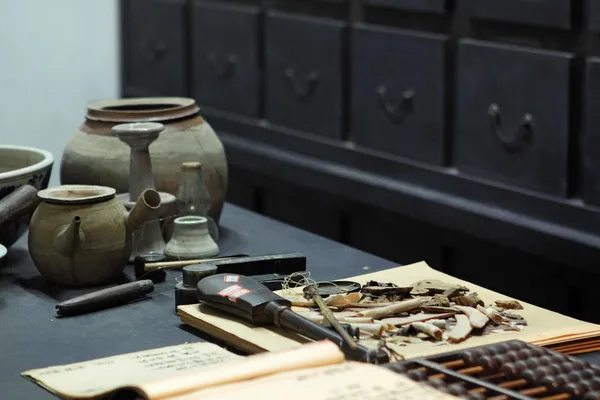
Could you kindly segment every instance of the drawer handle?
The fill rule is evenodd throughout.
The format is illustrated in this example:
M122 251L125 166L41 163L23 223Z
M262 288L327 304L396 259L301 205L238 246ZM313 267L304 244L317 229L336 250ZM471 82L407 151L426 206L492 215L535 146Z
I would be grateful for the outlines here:
M234 75L237 63L237 59L235 55L229 55L220 63L217 57L214 53L210 53L207 57L207 60L213 72L217 77L226 78L230 77Z
M145 46L147 50L146 51L146 62L156 62L162 59L167 52L168 48L166 42L160 40L155 43L153 47L149 49L150 45L146 44Z
M296 76L296 71L292 68L287 68L285 71L285 76L289 83L294 94L299 98L304 99L309 97L316 91L318 84L319 78L319 74L315 71L308 74L302 79Z
M388 98L388 91L386 85L381 85L376 89L376 93L378 94L381 106L390 119L395 124L402 124L404 121L413 110L414 104L415 91L411 89L404 91L400 100L396 102Z
M532 139L533 131L533 119L532 115L528 113L524 114L516 133L513 137L510 137L503 132L501 124L500 107L494 103L488 107L488 114L490 118L491 127L492 131L502 144L506 151L511 152L517 152L524 144Z

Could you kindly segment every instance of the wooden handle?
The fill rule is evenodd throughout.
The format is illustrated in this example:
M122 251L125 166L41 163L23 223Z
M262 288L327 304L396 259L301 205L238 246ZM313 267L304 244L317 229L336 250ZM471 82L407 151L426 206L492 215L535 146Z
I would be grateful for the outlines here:
M189 265L197 264L205 262L218 261L227 260L237 258L240 256L233 256L231 257L214 258L202 259L189 260L171 261L161 262L149 263L144 266L144 270L147 272L156 270L161 269L180 268Z
M37 195L38 190L34 187L30 185L23 185L5 197L0 202L0 232L6 228L11 224L33 211L41 201Z

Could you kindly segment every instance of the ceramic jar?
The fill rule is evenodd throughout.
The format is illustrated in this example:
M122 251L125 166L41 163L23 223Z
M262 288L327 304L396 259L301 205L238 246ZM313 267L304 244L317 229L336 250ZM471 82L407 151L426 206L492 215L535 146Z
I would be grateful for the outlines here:
M211 237L209 233L207 218L198 216L185 216L174 219L174 228L171 240L167 243L164 253L167 258L171 260L185 260L206 258L218 255L219 250L218 246Z
M157 191L176 195L179 184L180 167L183 162L200 160L204 166L202 173L211 198L210 216L218 223L226 196L228 180L228 171L226 157L222 143L211 127L199 114L199 108L192 98L139 98L104 101L88 105L86 119L64 150L61 164L60 177L62 184L85 184L106 186L115 188L118 193L129 193L128 179L130 158L130 148L118 139L112 131L113 126L123 123L144 122L159 122L166 126L149 148L152 163L155 187Z
M160 195L154 190L148 189L142 193L132 210L128 214L120 201L115 196L115 189L107 187L83 185L64 185L40 191L38 195L42 201L33 214L30 223L28 243L30 255L37 269L47 281L60 284L80 286L103 284L115 279L123 270L127 263L132 247L132 232L147 221L155 218L160 206Z

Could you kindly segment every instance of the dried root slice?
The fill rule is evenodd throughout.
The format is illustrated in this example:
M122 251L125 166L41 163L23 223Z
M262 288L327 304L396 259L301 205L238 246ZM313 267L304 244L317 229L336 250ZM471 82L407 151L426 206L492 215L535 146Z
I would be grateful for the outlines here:
M443 319L431 319L433 320L428 320L427 322L441 329L446 329L447 325L447 321ZM450 315L453 316L454 314Z
M494 303L499 307L505 309L519 310L523 309L523 307L518 301L514 300L498 300Z
M437 340L441 339L442 335L443 335L443 331L434 325L429 323L423 322L415 322L411 324L413 328L430 336L436 339Z
M421 306L421 301L418 299L411 299L409 300L403 301L386 306L377 308L367 309L363 311L357 313L357 317L371 317L369 318L379 319L396 314L407 311L412 310Z
M455 308L464 314L469 318L472 327L477 328L482 328L488 323L489 319L486 315L476 309L472 307L464 306L460 306L458 305L453 307Z
M460 342L464 340L468 337L471 332L473 328L471 325L470 319L465 315L461 314L457 314L455 317L457 322L455 326L451 330L446 332L448 337L448 341L452 343L456 343Z
M376 322L373 318L365 317L345 317L340 319L342 321L347 323L364 324L372 324Z
M480 299L476 293L471 293L469 294L455 297L453 300L455 302L459 305L473 307L475 308L478 305L484 306L484 302Z
M359 302L361 298L361 293L350 293L345 295L341 294L331 296L325 299L325 303L329 306L336 306L350 304Z
M498 324L506 324L510 323L510 321L499 313L491 308L487 308L487 309L479 305L477 305L477 310L486 315L489 319Z
M386 318L381 321L387 323L397 326L401 326L414 323L412 322L422 322L434 319L441 319L450 317L454 315L454 313L439 313L435 314L417 313L419 314L414 314L410 316L401 318L396 317L394 318Z

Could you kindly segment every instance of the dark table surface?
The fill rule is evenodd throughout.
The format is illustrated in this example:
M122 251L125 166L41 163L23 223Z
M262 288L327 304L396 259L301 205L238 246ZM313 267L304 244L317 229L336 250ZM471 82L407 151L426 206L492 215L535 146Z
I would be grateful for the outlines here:
M28 255L25 236L11 248L0 266L0 399L50 399L54 396L19 375L22 371L56 365L65 364L149 349L203 340L202 334L181 324L174 311L174 283L180 272L170 272L166 282L157 285L151 298L120 307L75 317L55 318L55 305L59 302L95 289L67 289L47 284L39 275ZM396 267L397 263L374 256L228 204L223 212L220 242L221 254L243 253L253 255L300 252L307 256L307 268L316 280L341 278ZM581 357L600 365L600 353ZM126 268L122 281L132 280L131 267Z
M38 399L55 398L51 394L19 375L26 370L76 362L97 358L202 340L201 334L181 324L175 313L174 288L175 278L180 276L180 272L170 272L166 282L156 285L152 298L120 307L75 317L55 318L55 305L59 302L95 289L66 289L45 283L31 262L26 245L26 235L12 247L0 267L0 399ZM368 254L267 218L227 203L221 221L220 254L235 254L242 253L252 255L299 252L307 256L307 268L311 273L311 277L319 280L341 278L395 267L396 263ZM131 268L127 267L123 281L133 276Z

